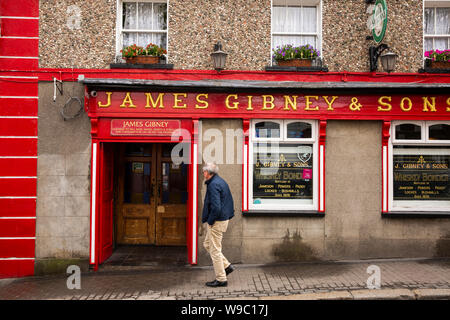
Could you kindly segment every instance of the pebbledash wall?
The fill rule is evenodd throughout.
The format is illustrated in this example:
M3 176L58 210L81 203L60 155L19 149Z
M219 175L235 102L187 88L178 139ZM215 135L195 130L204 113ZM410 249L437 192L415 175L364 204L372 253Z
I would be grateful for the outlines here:
M382 121L342 120L327 120L325 157L326 197L326 212L324 217L245 217L241 215L242 179L242 164L226 164L221 166L220 173L230 184L235 202L236 214L224 239L224 254L235 263L267 263L279 261L332 260L405 257L433 257L450 256L450 220L437 218L423 219L386 219L381 217L382 192L381 147ZM84 86L74 81L64 81L64 91L53 102L54 84L46 79L39 81L35 258L35 274L51 272L53 268L75 263L87 266L89 257L90 175L91 142L89 117L84 113L76 119L64 122L60 115L61 107L71 96L84 100ZM271 63L271 0L231 1L169 0L168 31L168 63L173 64L175 69L192 70L212 70L210 56L214 43L220 40L228 53L227 70L262 71ZM108 69L116 56L116 13L118 0L95 0L95 7L91 1L73 0L40 0L39 5L39 72L60 75L64 79L74 80L73 69ZM322 50L324 62L330 72L369 72L367 50L373 42L365 39L368 34L366 23L368 17L366 2L361 0L338 1L322 0ZM423 0L388 0L389 23L385 41L399 57L395 72L416 73L423 65ZM216 128L225 136L228 128L242 129L242 119L201 119L201 129ZM74 5L80 9L81 26L73 29L67 27L68 8ZM209 264L211 260L201 246L205 232L199 218L198 261L200 265ZM200 216L205 189L199 164L198 176L199 194L198 199Z

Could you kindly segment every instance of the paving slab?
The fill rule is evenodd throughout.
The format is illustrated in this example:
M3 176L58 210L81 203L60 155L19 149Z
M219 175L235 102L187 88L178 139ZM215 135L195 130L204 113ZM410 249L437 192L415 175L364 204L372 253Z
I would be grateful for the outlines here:
M347 291L333 291L331 292L309 293L301 294L297 294L286 296L277 296L261 297L260 300L352 300L354 296Z
M367 289L365 290L351 290L350 292L355 300L415 300L415 295L413 291L408 289Z
M450 289L417 289L413 291L416 296L416 299L421 300L449 300L450 298Z

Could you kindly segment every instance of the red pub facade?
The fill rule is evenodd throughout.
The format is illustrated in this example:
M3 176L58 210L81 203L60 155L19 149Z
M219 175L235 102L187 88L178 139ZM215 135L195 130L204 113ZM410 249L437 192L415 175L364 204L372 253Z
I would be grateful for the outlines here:
M5 1L0 4L1 33L0 42L0 208L0 277L16 277L43 273L54 260L66 259L69 265L76 259L96 270L109 259L120 246L185 247L188 264L194 265L210 263L201 245L204 234L201 217L204 186L201 169L206 161L218 162L221 176L229 182L234 198L236 215L224 240L224 252L235 263L260 263L294 261L386 258L449 257L450 221L450 76L447 69L388 73L376 71L316 68L304 69L270 66L266 68L215 71L204 68L169 68L164 64L149 69L132 67L90 68L43 67L44 34L39 32L39 24L49 23L43 18L45 7L38 1ZM330 1L308 1L299 7L320 8L324 16ZM80 110L71 117L64 113L79 105ZM174 53L171 60L169 45L169 62L182 65ZM133 1L120 1L125 11ZM278 2L274 1L270 10L274 16ZM177 2L173 1L173 12L176 17ZM154 5L165 1L142 1Z

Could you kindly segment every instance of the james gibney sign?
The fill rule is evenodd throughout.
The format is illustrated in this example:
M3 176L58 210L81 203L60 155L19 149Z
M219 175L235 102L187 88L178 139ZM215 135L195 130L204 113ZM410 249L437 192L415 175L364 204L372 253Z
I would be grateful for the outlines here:
M205 115L220 117L254 117L255 115L281 117L312 117L325 116L329 118L361 118L382 119L386 117L407 117L417 115L423 117L450 116L450 95L445 96L433 95L356 95L314 94L269 94L183 93L153 92L99 92L96 99L91 99L90 112L102 115L139 114L147 116L169 115L182 118L192 116L201 117Z
M143 119L112 119L111 122L111 135L116 136L171 136L174 131L180 128L180 120L175 120Z

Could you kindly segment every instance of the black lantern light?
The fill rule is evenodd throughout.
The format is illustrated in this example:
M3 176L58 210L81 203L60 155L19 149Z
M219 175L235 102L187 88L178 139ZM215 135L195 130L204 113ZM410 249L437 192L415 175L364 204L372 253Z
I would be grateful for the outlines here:
M395 68L396 62L398 55L394 53L389 51L385 53L382 53L390 48L385 44L381 44L376 47L372 45L369 49L370 71L376 71L378 67L378 58L380 58L382 65L383 69L388 73L392 72Z
M223 51L222 50L222 46L220 42L220 40L214 47L214 51L211 55L214 69L218 71L219 72L225 68L227 53Z

